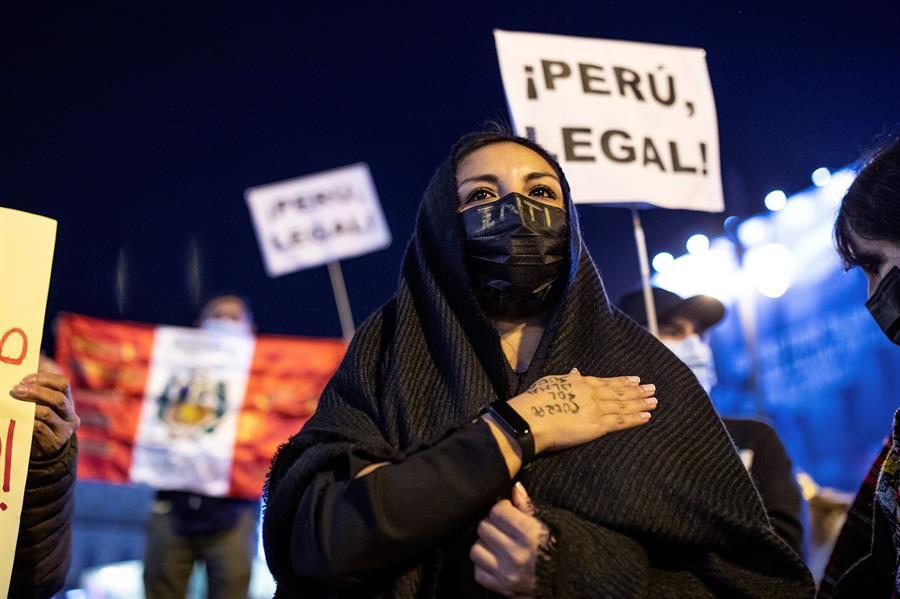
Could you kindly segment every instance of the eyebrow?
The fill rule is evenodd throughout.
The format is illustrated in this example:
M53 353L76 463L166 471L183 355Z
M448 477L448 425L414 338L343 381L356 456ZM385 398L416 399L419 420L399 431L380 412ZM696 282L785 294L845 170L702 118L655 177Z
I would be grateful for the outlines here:
M526 183L536 179L548 177L552 178L559 182L559 178L555 174L543 172L533 172L528 175L525 179Z
M466 183L482 181L497 185L499 183L499 179L496 175L490 174L482 174L476 176L464 179L457 185L460 187ZM549 177L554 179L559 183L559 177L554 174L545 172L532 172L525 177L525 183L537 179Z

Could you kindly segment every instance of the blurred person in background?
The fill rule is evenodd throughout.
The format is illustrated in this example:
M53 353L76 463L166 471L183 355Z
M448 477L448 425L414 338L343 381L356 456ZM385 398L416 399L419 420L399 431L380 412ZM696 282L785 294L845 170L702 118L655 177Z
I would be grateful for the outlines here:
M81 422L76 414L68 381L51 359L41 356L38 373L27 376L9 392L12 398L36 403L33 438L9 593L9 599L46 598L62 589L71 562L71 523L74 506L74 485L76 477L77 443L75 432Z
M256 551L259 502L225 497L212 497L190 492L173 490L158 490L148 523L143 575L146 595L150 599L180 598L185 596L195 562L205 563L209 598L246 598L250 582L252 565ZM219 295L209 300L201 311L196 325L204 329L243 335L253 335L255 322L247 299L234 295Z
M747 469L761 497L775 531L799 556L804 556L804 499L794 475L792 462L774 427L758 419L722 417L722 421L734 441L742 461ZM725 317L725 307L717 298L701 295L685 299L672 292L659 288L651 288L657 310L660 341L691 369L701 385L709 395L717 380L712 349L708 342L708 332ZM635 321L646 328L647 320L643 291L639 290L621 297L617 306Z
M865 164L843 198L835 223L834 233L837 248L846 270L859 266L867 278L867 308L881 329L893 343L900 345L900 138L894 138L875 153ZM900 410L894 414L892 433L864 480L837 541L819 591L819 597L900 597L900 577L897 566L900 544L900 519L898 515L898 499L900 495Z

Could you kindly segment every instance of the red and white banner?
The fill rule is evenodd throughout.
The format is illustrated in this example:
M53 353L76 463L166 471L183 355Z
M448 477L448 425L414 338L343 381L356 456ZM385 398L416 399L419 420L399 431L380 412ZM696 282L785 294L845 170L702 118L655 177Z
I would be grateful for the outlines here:
M72 383L76 409L82 420L79 436L79 478L124 483L145 483L159 489L191 491L208 495L257 498L277 447L298 431L315 410L319 396L341 360L346 347L341 340L272 336L243 336L204 330L103 320L66 313L59 318L56 359Z

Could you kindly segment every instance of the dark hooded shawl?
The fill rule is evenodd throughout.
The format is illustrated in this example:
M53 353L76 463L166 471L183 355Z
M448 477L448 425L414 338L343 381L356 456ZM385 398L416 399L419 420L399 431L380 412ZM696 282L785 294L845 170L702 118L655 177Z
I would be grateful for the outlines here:
M495 331L479 307L466 272L453 159L449 158L438 168L425 193L394 298L368 318L352 340L345 359L323 393L315 415L277 453L267 483L263 531L267 559L282 597L341 596L341 591L295 575L290 564L290 537L296 509L313 476L323 472L347 473L349 455L373 461L398 461L470 421L482 407L496 400L511 398L542 376L566 373L576 366L582 374L600 377L636 375L656 385L659 406L648 425L608 435L577 448L542 455L519 475L556 540L552 559L538 565L539 597L666 597L811 597L815 588L803 563L773 531L755 489L708 398L689 369L652 336L609 303L595 265L583 241L574 206L563 178L571 240L568 276L528 372L520 378L511 374ZM363 596L440 597L439 576L456 544L449 541L415 562L401 565ZM557 163L538 146L517 140L544 156L561 173ZM485 514L476 514L468 524L475 525Z

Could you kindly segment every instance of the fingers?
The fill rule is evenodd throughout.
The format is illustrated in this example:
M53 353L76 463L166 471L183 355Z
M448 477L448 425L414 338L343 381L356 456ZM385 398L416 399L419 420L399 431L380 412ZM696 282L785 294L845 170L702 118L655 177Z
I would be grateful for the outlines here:
M32 455L35 457L42 457L56 454L65 444L67 440L59 436L51 427L41 420L34 420L34 432L32 440Z
M26 385L32 384L36 384L40 386L48 387L62 393L69 394L69 380L64 376L50 372L37 372L39 373L30 374L23 378L22 383Z
M506 589L501 584L495 575L481 568L476 565L475 572L475 579L478 584L487 589L503 595L508 596Z
M535 518L520 511L508 500L504 499L495 504L488 516L489 523L494 525L498 530L522 544L527 546L530 542L530 534L540 528L540 522Z
M503 532L493 523L488 519L484 519L479 524L477 528L477 532L480 542L494 555L496 559L502 558L508 560L511 556L511 547L514 543L510 536Z
M655 385L650 384L642 385L605 385L595 386L591 389L592 398L596 400L627 400L648 398L654 396L656 389Z
M655 398L643 398L643 399L600 401L599 406L600 413L607 415L632 414L636 414L642 412L652 411L658 407L658 400Z
M495 554L489 549L482 540L478 540L471 548L469 555L475 566L489 572L495 572L500 568L499 560Z
M63 419L52 408L39 404L35 408L35 414L33 444L32 453L37 457L53 455L59 452L69 440L79 424L77 417L72 421Z
M589 384L593 386L631 387L638 385L640 382L640 377L634 376L628 376L612 377L606 378L582 375L582 378Z
M41 375L30 375L23 380L23 382L13 388L10 394L14 398L25 401L29 401L49 407L65 420L69 420L72 416L67 394L56 389L58 388L40 384L40 378L45 376L56 377L57 375L39 374ZM60 381L52 381L58 385ZM68 388L67 381L64 388Z
M483 587L506 596L533 595L535 587L535 566L542 539L547 537L546 526L522 509L532 510L531 502L523 486L519 482L513 490L513 502L504 499L494 505L487 518L480 522L477 530L479 539L472 547L469 554L475 567L475 580Z
M650 412L641 412L637 414L608 414L601 417L601 421L608 432L612 432L636 427L647 423L650 419Z
M511 497L513 505L522 512L530 516L534 516L534 506L524 487L520 481L515 483Z
M35 420L45 423L48 427L60 436L67 424L54 410L43 405L37 405L35 409Z

